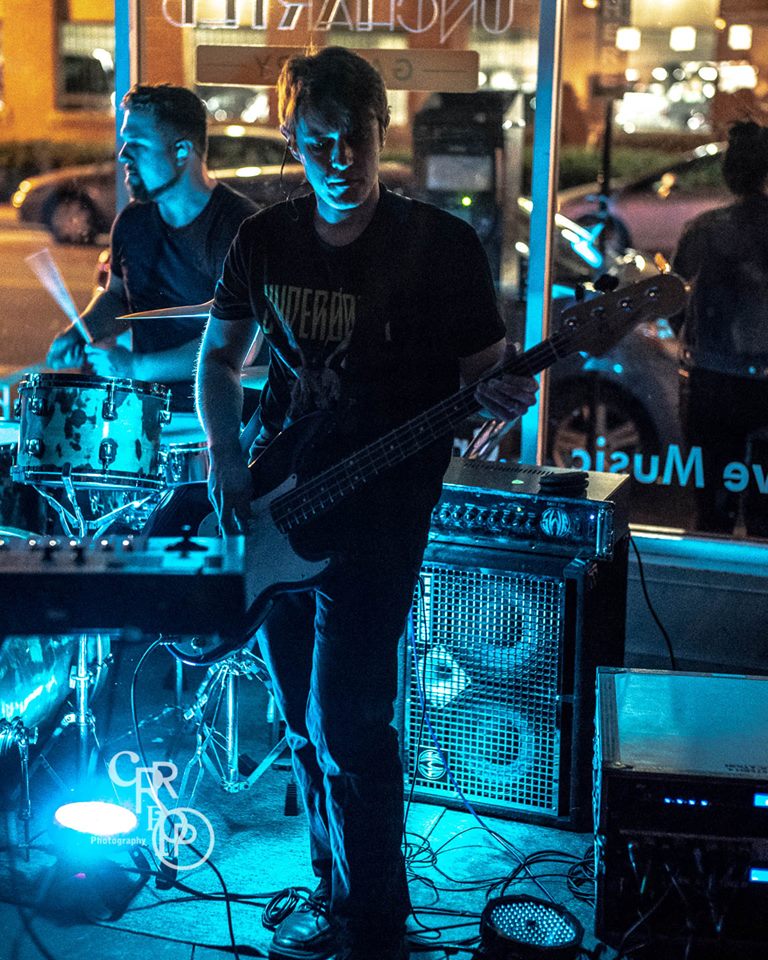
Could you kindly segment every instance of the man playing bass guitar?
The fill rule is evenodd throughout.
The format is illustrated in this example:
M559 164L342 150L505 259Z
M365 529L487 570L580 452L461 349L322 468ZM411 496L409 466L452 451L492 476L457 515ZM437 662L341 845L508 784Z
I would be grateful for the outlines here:
M371 463L346 457L454 393L502 360L506 346L489 267L477 236L466 223L434 207L390 193L379 181L379 159L390 118L382 77L366 61L345 49L330 47L313 56L295 56L286 63L278 83L280 128L314 193L261 211L243 223L225 262L202 345L197 378L198 405L210 446L209 496L224 530L237 533L249 520L254 493L329 468L353 491L343 502L302 528L303 500L284 521L298 555L334 558L311 586L276 594L258 637L293 754L295 772L309 820L312 864L319 883L314 896L279 925L270 952L271 958L321 958L336 955L347 960L403 960L408 954L404 933L410 906L402 851L403 788L396 733L391 724L397 687L397 651L413 596L433 508L451 452L452 438L436 432L403 457L392 451L394 469L381 467L395 443L371 446ZM254 467L249 471L239 445L242 363L259 327L270 346L268 381L262 396ZM475 396L489 416L513 421L533 402L537 382L527 377L499 376L478 387ZM268 570L277 558L266 554L258 559Z

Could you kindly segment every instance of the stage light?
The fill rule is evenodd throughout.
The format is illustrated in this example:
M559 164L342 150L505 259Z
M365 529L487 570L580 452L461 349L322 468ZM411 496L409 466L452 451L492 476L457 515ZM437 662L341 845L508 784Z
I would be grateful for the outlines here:
M54 829L49 832L57 858L41 882L42 892L38 907L41 911L58 917L68 922L74 919L109 921L119 918L148 880L152 872L140 839L131 835L138 824L136 815L130 810L115 803L98 800L79 800L65 803L56 809L53 817Z
M485 956L492 960L574 960L580 952L584 930L579 921L562 906L529 896L506 896L490 900L482 912L480 930Z
M128 809L115 804L102 801L77 801L62 805L55 811L54 818L59 825L78 833L98 837L107 837L130 832L138 825L136 815Z

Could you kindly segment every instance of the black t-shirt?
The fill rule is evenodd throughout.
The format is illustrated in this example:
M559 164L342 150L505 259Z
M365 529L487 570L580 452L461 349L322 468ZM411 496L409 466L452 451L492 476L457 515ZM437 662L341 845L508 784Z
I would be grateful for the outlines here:
M258 209L253 202L222 184L217 184L204 208L192 222L180 228L170 227L161 217L156 203L130 203L120 214L113 225L111 241L111 270L123 281L129 312L202 303L211 298L229 247L241 223ZM133 349L138 353L150 353L175 348L201 336L207 318L169 318L160 320L139 320L132 323ZM174 409L193 409L193 385L192 380L171 384Z
M339 248L324 243L314 230L314 195L270 207L244 222L226 260L211 313L218 319L233 322L256 316L271 350L268 383L262 397L261 417L267 439L303 415L318 410L332 410L344 429L347 448L356 449L446 398L459 389L459 361L497 342L505 335L487 260L475 231L464 222L432 206L392 194L382 187L380 202L370 224L357 240ZM378 534L390 535L394 521L399 528L414 527L414 535L421 540L451 452L451 437L446 435L371 484L347 506L346 516L358 518L351 526L372 545Z

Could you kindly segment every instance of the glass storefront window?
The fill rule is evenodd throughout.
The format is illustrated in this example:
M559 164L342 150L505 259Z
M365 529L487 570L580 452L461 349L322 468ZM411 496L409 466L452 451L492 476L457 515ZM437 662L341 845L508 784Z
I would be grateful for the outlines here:
M486 247L511 338L524 342L531 259L530 225L531 163L537 100L540 0L373 0L358 4L301 0L274 5L257 0L136 0L135 67L139 80L188 84L205 98L213 121L222 132L232 125L274 133L276 126L275 78L284 49L332 43L348 45L383 63L394 115L384 158L395 187L430 199L473 223ZM563 46L559 167L559 219L554 229L552 288L554 324L561 309L608 272L625 284L653 272L656 253L673 262L685 225L704 211L725 207L733 200L721 172L730 125L745 118L768 125L768 9L750 0L567 0ZM680 318L663 318L639 327L604 358L571 357L552 370L544 449L548 463L632 474L634 521L704 533L696 507L700 490L711 483L712 450L687 436L680 400ZM98 0L81 0L70 6L71 22L58 23L49 86L55 93L50 104L75 122L79 112L110 107L116 42L113 25L99 20L110 5ZM768 495L768 455L760 421L752 422L715 483L737 507L728 536L756 535L746 522L746 494L759 505ZM253 165L224 140L216 165L242 171ZM747 378L758 384L768 366L768 350L753 344ZM26 118L18 92L5 124L15 132ZM200 52L219 49L226 69L204 70ZM276 185L263 176L263 202L280 198ZM743 410L729 406L731 423L744 425ZM281 143L264 162L277 167ZM22 31L18 23L11 33L19 50ZM35 95L44 104L42 69ZM511 440L502 452L514 457L517 449Z
M114 29L111 24L75 23L60 23L59 30L59 57L60 65L57 104L62 110L83 109L106 110L114 108Z

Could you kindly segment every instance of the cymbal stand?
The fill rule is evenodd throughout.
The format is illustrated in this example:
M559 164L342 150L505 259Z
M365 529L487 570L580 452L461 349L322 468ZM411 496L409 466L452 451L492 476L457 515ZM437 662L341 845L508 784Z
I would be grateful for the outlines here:
M0 754L14 746L18 748L21 777L21 797L18 815L23 824L24 840L19 844L24 851L25 860L29 862L30 844L30 822L32 813L30 791L29 746L37 742L38 733L37 728L27 728L20 717L16 717L11 720L4 718L0 719Z
M269 692L271 682L264 662L247 649L240 652L209 668L203 681L198 688L194 702L184 713L184 719L197 724L197 744L195 752L185 767L179 794L184 797L193 769L197 770L188 803L192 802L205 766L226 792L235 793L249 788L269 769L286 749L285 737L280 737L261 762L245 775L242 770L242 759L239 747L239 680L255 678L261 680Z
M103 655L103 635L81 634L78 638L78 651L77 662L72 668L69 680L70 688L75 691L75 701L74 710L63 717L61 723L62 729L75 724L78 734L78 778L82 783L89 773L89 747L92 740L98 752L101 749L95 726L95 719L90 707L90 688L96 684L102 671L111 659L111 654L106 659ZM96 643L96 667L89 666L88 657L88 647L92 638Z

